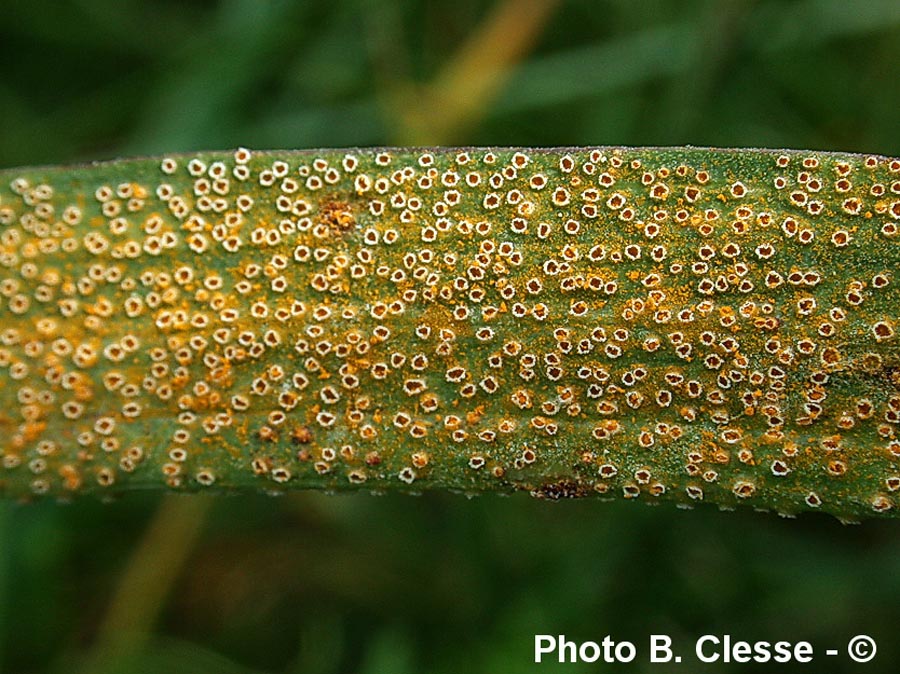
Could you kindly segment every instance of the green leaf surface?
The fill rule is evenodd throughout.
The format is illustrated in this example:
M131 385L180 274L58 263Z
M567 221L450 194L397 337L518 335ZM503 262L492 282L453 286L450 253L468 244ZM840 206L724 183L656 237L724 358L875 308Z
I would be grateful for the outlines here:
M597 496L767 508L783 513L819 508L843 518L896 514L900 481L900 348L896 269L900 266L900 161L884 157L808 151L601 147L536 149L499 148L371 149L215 153L0 171L0 453L0 485L8 496L58 495L143 488L238 490L259 489L526 491L543 498Z

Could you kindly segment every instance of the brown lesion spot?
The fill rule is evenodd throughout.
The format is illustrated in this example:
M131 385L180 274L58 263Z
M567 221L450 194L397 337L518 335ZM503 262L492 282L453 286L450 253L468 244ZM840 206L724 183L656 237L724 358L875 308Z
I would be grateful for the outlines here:
M263 426L259 430L257 435L259 439L264 442L276 442L278 439L278 434L275 430L268 426Z
M591 495L592 491L588 486L572 480L561 480L561 481L545 483L530 491L532 497L544 500L558 500L565 499L582 498Z
M860 374L873 385L880 387L886 386L890 389L900 390L900 361L892 354L888 354L886 358L876 353L866 353L854 361L854 373Z
M896 366L892 365L885 368L884 373L886 379L889 385L895 389L900 390L900 366Z
M309 444L312 440L312 433L308 427L304 426L296 426L291 432L291 440L293 444L300 445Z
M324 200L319 204L318 221L328 227L332 234L341 236L355 228L357 223L351 205L346 201L332 198Z

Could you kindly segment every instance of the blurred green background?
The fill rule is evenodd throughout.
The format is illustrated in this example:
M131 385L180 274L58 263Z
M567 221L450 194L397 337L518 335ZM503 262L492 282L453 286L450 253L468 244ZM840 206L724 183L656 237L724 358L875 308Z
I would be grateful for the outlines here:
M774 671L770 665L690 665L693 640L704 633L730 633L744 639L810 639L820 653L864 632L878 640L879 654L864 669L842 656L776 671L897 672L900 666L900 522L870 522L850 527L822 515L790 520L751 511L735 513L589 501L551 504L523 497L397 496L182 497L138 494L107 504L88 499L67 505L0 506L0 670L7 672L192 672L419 673ZM400 144L585 144L779 146L900 154L900 4L896 0L692 1L635 0L273 1L3 0L0 16L0 167L196 149L265 148ZM635 664L619 666L532 664L534 633L566 634L572 639L630 638L641 649ZM650 633L669 633L686 657L683 667L648 664L646 644Z

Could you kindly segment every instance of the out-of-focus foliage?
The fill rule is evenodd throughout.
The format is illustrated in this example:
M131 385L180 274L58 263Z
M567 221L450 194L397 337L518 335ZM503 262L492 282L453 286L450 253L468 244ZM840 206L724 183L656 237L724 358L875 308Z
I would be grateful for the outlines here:
M0 667L9 672L385 672L531 672L534 632L598 640L607 633L645 645L650 633L670 633L687 655L694 638L705 633L731 633L745 639L809 639L822 652L864 632L878 639L879 653L867 672L895 672L900 653L894 627L900 620L900 531L892 521L845 527L823 515L787 521L771 515L585 502L551 504L518 498L299 495L287 497L198 498L131 496L111 506L93 501L0 508ZM383 0L332 2L70 0L48 3L6 0L0 18L0 166L65 162L131 154L235 147L310 147L420 143L548 145L579 144L781 146L900 154L897 113L900 102L900 5L893 0L643 1L619 0L414 2ZM643 656L616 671L663 671ZM604 671L600 666L544 665L542 671ZM859 671L843 657L826 661L829 671ZM755 671L748 665L721 665L715 672Z

